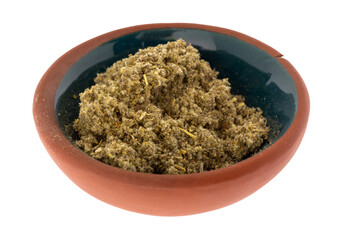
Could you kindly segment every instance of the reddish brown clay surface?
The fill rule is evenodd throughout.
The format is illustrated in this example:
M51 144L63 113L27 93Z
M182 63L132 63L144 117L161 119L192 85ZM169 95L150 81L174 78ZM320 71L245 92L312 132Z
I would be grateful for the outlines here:
M93 196L105 202L120 208L146 214L168 216L189 215L217 209L234 203L248 196L264 185L280 172L294 154L300 143L305 132L308 119L310 106L309 97L306 87L301 77L295 69L279 52L259 41L243 34L223 28L195 24L173 23L166 24L152 24L136 26L113 31L90 40L72 49L57 60L46 72L39 83L34 96L33 113L38 133L44 145L52 158L63 172L78 186ZM285 134L269 148L250 158L232 166L208 172L186 175L158 175L132 172L113 167L102 163L91 158L71 144L63 134L59 127L55 116L54 107L55 94L61 80L70 67L85 54L96 47L114 38L130 33L143 30L159 28L191 28L208 30L232 36L254 45L276 57L294 79L298 93L298 110L294 121Z

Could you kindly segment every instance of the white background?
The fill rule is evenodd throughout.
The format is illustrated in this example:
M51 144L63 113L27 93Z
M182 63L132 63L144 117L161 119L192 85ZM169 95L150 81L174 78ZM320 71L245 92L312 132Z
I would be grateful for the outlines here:
M195 239L343 239L343 198L342 115L342 75L343 65L342 8L337 1L215 1L131 1L93 1L87 2L65 1L1 1L0 6L1 42L0 46L1 76L0 99L1 143L0 180L0 239ZM32 115L32 104L35 87L46 70L62 54L84 41L110 31L134 25L158 22L191 22L224 27L244 33L265 43L281 52L295 67L303 78L309 90L311 101L311 111L307 132L295 156L280 174L256 193L233 205L211 212L185 217L155 217L125 211L99 201L82 191L63 174L47 154L36 132Z

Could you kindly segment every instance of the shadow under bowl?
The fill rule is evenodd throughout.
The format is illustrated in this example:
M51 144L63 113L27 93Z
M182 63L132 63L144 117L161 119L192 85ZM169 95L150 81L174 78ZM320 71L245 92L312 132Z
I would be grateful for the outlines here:
M99 36L81 44L60 57L46 72L39 83L34 96L33 113L38 133L44 145L52 158L65 174L81 188L98 199L115 206L128 210L146 214L171 216L195 214L220 208L240 200L253 193L277 175L293 156L300 143L305 132L309 114L309 97L305 84L293 66L278 52L265 44L243 34L228 29L196 24L172 23L170 24L148 24L121 29ZM232 87L232 93L245 96L247 106L261 107L271 129L270 140L263 146L264 150L232 166L202 173L183 175L162 175L132 172L113 167L96 160L85 154L72 143L78 135L69 127L78 116L79 110L79 101L78 94L94 84L94 79L97 73L103 72L116 61L135 53L140 49L182 38L199 50L201 57L220 73L219 78L228 77Z

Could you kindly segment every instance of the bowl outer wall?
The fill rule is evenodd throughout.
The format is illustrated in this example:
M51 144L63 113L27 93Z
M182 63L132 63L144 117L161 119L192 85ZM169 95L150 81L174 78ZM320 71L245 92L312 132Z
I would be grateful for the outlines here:
M185 23L162 23L160 24L148 24L124 28L101 35L85 42L72 49L59 58L47 71L43 76L36 89L33 105L33 115L38 133L45 147L52 158L62 171L76 184L82 189L93 196L105 202L120 208L140 213L164 216L176 216L200 213L220 208L241 200L259 189L280 172L293 156L301 141L305 132L309 116L310 102L306 87L300 75L290 63L276 50L257 40L238 32L222 28L204 25ZM265 51L278 60L291 76L295 83L298 95L298 108L294 121L282 137L267 149L241 162L229 167L202 173L183 175L160 175L132 172L110 166L95 160L76 148L64 135L58 125L55 115L54 102L57 89L63 77L72 65L91 50L112 39L138 31L160 28L190 28L210 31L228 35L249 43Z

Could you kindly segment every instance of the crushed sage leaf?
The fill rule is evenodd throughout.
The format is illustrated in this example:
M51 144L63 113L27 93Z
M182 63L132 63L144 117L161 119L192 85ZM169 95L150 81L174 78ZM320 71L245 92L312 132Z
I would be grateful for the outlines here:
M164 174L178 174L195 173L212 170L232 165L257 151L262 144L268 137L269 128L260 108L249 107L245 104L243 96L231 94L231 86L227 79L217 79L218 73L210 67L209 63L201 59L198 50L180 38L179 40L140 50L135 54L116 62L103 73L98 74L94 80L96 84L80 93L80 112L73 125L79 136L76 144L85 152L94 158L110 165L128 170L147 173Z

